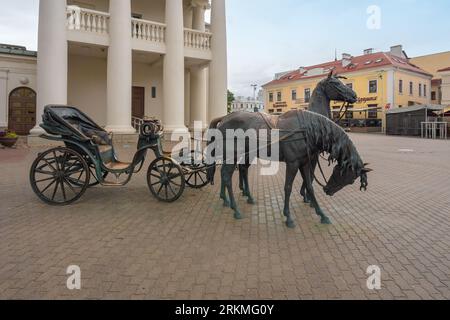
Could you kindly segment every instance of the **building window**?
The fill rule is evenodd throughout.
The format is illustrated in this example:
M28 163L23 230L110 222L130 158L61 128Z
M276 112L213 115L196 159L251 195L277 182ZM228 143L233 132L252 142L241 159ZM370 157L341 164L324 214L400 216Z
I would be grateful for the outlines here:
M370 80L369 83L369 93L377 93L377 80Z
M419 84L418 91L419 89L419 94L418 92L420 98L422 95L422 84Z
M378 108L378 105L368 105L369 109L368 114L368 119L377 119L378 117L378 110L375 108Z
M269 113L274 113L274 109L269 109L269 111L268 109Z
M151 95L153 99L155 99L157 94L156 87L152 87L151 90Z
M284 110L281 109L277 109L277 112L280 113Z
M305 103L309 103L311 98L311 89L307 88L307 90L306 88L304 92L305 96Z
M412 95L413 95L413 82L410 82L409 85L409 94Z
M352 83L349 83L345 85L351 89L353 89L353 84Z
M402 94L403 94L403 80L399 80L399 93Z
M274 97L273 93L269 93L269 102L273 102L274 101Z
M434 100L432 101L436 100L436 93L437 92L433 91L431 93L431 100Z
M281 102L282 100L282 92L278 92L277 95L277 102Z
M291 92L291 97L293 101L296 101L297 99L297 90L293 89Z
M427 85L424 85L423 92L424 93L424 97L427 97Z

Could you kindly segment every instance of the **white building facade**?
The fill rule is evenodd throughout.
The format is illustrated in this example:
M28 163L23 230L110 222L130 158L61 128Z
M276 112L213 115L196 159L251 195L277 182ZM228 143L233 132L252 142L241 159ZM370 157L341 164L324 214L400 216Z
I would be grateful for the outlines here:
M250 112L263 112L264 110L264 102L250 98L243 97L239 96L235 100L231 105L231 112L237 112L241 111Z
M136 130L131 126L133 118L157 117L163 121L166 131L187 131L195 121L202 121L205 126L213 119L225 115L227 111L227 60L225 0L73 0L40 0L37 72L37 86L36 125L31 134L39 134L43 132L39 126L44 107L50 104L72 105L84 111L107 130L119 134L133 134ZM206 31L205 13L211 9L211 22Z
M25 135L36 125L36 91L37 87L36 78L36 52L26 50L26 48L19 46L0 44L0 129L8 129L17 133Z

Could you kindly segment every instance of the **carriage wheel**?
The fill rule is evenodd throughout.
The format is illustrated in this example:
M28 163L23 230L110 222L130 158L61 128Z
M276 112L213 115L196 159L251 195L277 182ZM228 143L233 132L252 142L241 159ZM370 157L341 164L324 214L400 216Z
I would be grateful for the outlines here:
M30 171L30 181L33 190L40 199L46 203L52 205L68 205L78 200L84 193L89 186L90 178L90 174L89 167L83 157L73 150L66 148L55 148L40 154L33 164Z
M187 163L182 163L183 167L188 168L190 171L186 175L186 184L190 187L196 189L200 189L208 185L208 178L207 173L208 167L204 165L204 158L201 154L202 160L202 164L195 163L198 158L198 155L195 150L191 152L191 157Z
M171 159L169 158L158 158L152 162L148 169L147 178L149 188L153 195L160 201L170 203L179 199L183 193L185 188L185 177L182 168Z
M186 177L186 184L190 187L195 189L199 189L203 188L208 185L207 167L198 165L200 166L196 167L198 168L194 167L191 168L192 172L188 173Z

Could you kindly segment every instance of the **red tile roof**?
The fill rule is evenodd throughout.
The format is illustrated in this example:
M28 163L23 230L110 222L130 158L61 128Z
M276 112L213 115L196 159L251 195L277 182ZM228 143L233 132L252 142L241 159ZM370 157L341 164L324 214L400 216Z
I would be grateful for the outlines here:
M450 71L450 67L445 68L437 71L440 72Z
M276 79L264 85L263 87L271 85L281 84L304 79L311 79L319 77L324 77L325 74L322 74L309 76L307 71L320 68L323 68L325 73L330 72L332 68L335 74L341 75L347 73L370 69L385 66L394 66L401 69L419 73L431 77L432 75L405 59L394 56L389 53L379 52L377 53L369 54L351 58L351 64L346 67L343 67L342 60L334 61L303 68L306 70L302 73L298 69L288 73L278 79Z

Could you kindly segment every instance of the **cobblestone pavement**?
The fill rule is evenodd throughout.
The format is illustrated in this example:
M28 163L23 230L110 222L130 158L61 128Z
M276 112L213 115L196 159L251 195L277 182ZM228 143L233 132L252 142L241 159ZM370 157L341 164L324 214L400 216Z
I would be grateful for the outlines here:
M246 216L244 220L235 222L231 211L224 208L218 198L218 185L200 190L187 190L181 199L173 204L161 204L151 196L145 181L145 173L136 176L128 186L123 188L95 188L88 191L82 199L73 205L62 208L50 207L38 201L32 192L28 180L28 170L38 151L34 149L0 150L0 298L41 299L67 298L112 299L389 299L450 299L450 142L354 134L352 138L364 159L375 171L369 175L369 190L365 194L359 191L359 184L347 188L331 199L317 188L319 201L334 222L332 226L322 226L311 208L303 203L298 195L292 198L292 209L298 226L295 230L286 229L282 215L284 172L272 177L261 177L252 169L251 182L257 205L249 205L240 197L238 202ZM68 265L80 265L82 274L82 290L69 292L66 285ZM371 265L379 265L382 271L382 290L368 291L366 269ZM121 158L131 158L132 148L120 148ZM299 193L299 179L294 193Z

